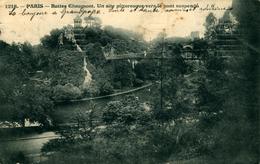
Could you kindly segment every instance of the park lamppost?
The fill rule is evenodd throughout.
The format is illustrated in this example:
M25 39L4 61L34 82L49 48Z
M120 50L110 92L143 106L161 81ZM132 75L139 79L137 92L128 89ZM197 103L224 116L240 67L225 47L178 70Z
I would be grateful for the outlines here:
M164 28L163 31L161 33L161 40L162 38L161 45L161 51L160 51L158 56L152 57L147 56L147 52L145 50L142 54L144 55L142 57L138 57L138 59L154 59L159 60L160 64L159 66L160 80L160 105L161 111L163 108L163 61L165 57L165 50L166 52L165 45L166 31ZM109 53L104 53L107 60L121 60L132 59L136 58L137 54L140 55L140 53L127 53L122 55L119 55L119 58L118 56L114 51L115 44L112 41L111 49ZM139 40L138 42L140 42ZM125 57L122 57L123 56Z
M163 110L163 59L165 55L165 40L166 34L165 29L163 29L162 36L162 50L160 60L160 109Z

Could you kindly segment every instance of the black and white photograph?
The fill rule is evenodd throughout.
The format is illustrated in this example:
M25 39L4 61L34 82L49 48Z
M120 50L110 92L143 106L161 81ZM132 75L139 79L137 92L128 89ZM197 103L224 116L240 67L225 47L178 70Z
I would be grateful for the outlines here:
M254 0L0 0L0 164L260 164L259 110L260 106L260 67L259 63L260 49L260 0Z

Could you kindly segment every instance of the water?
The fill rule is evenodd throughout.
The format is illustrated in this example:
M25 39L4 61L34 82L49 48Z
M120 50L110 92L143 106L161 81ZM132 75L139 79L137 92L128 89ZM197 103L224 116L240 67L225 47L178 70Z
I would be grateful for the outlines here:
M19 128L14 130L19 130L15 133L20 135L19 136L9 135L0 135L0 159L1 157L1 153L4 153L4 156L10 155L17 152L21 152L31 159L31 161L36 162L42 161L47 158L41 155L41 149L43 145L51 140L59 137L59 135L52 131L48 131L40 133L34 132L30 132L20 133ZM58 124L62 124L71 123L73 116L77 114L78 112L83 111L89 110L90 106L90 101L86 101L84 102L71 103L65 104L61 104L56 106L54 115L56 120ZM113 98L93 100L93 102L97 105L94 114L97 119L101 119L102 114L103 110L108 102L112 100L120 100L125 96L118 96ZM147 92L151 94L149 90L153 87L137 92L130 94L143 99L140 101L148 101L146 96ZM146 110L150 110L148 106L145 106ZM0 161L1 164L1 158Z
M54 133L56 132L47 131L49 132L37 133L26 134L18 137L11 137L5 138L1 137L0 140L0 144L1 148L0 153L4 153L4 155L5 157L16 153L21 152L28 157L34 161L39 161L39 158L41 158L41 149L45 143L46 143L52 139L58 138L60 136Z

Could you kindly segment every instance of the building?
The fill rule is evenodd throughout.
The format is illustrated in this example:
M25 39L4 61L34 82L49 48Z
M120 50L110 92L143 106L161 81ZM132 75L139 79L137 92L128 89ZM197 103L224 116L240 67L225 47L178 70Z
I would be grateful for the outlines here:
M216 28L216 37L214 41L214 44L216 48L216 52L218 56L220 56L229 57L233 55L238 55L242 53L243 47L240 42L238 38L240 38L240 33L237 27L238 23L235 18L231 13L230 11L227 11L221 19L220 19Z
M192 40L199 39L200 38L199 33L200 35L199 31L192 31L190 35L191 39Z
M78 28L82 27L82 18L81 20L80 16L76 16L74 19L74 28Z

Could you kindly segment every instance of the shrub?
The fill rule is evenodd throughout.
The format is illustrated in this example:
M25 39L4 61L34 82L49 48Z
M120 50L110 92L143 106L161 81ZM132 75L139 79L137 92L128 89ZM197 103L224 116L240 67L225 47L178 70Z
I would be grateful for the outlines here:
M110 84L112 83L106 82L104 83L100 86L100 95L105 95L112 94L114 91L113 86Z
M64 86L60 85L55 86L54 89L53 94L53 98L56 100L61 100L76 99L81 97L82 93L82 91L77 87L69 83L65 85Z

